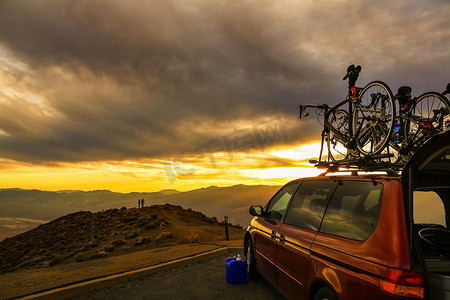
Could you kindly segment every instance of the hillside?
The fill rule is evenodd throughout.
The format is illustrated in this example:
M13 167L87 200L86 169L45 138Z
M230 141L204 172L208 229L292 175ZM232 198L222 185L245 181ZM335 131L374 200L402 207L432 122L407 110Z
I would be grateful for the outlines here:
M277 190L279 186L265 186L261 185L255 186L238 185L229 187L209 187L186 192L180 192L173 190L168 190L152 193L116 193L104 190L92 191L62 191L54 192L34 190L8 189L0 189L0 240L6 237L10 237L67 214L79 211L97 211L125 207L129 208L136 207L138 199L145 198L145 205L160 205L168 203L203 212L207 215L217 217L221 222L224 216L228 216L231 223L246 226L251 218L248 212L249 206L258 204L264 205Z
M96 213L85 211L76 212L39 226L31 230L0 242L0 273L10 272L21 269L38 268L74 262L78 262L110 256L118 255L153 248L157 248L177 244L211 242L225 239L224 225L219 223L217 219L208 217L191 209L184 209L180 206L166 204L140 208L122 209L112 209ZM230 239L243 237L244 230L233 226L229 226Z

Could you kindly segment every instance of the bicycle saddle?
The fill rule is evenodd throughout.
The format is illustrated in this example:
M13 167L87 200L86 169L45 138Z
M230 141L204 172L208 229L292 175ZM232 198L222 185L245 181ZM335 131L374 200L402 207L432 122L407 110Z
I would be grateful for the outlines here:
M450 82L448 85L447 83L446 90L441 94L445 95L449 93L450 93Z
M363 68L359 65L355 67L355 65L353 64L349 66L348 66L346 75L344 76L343 80L345 80L350 77L351 79L351 76L356 76L356 78L358 77L359 73L362 69Z
M407 110L409 107L410 102L412 98L411 94L412 90L413 89L409 86L401 86L398 90L397 94L395 95L394 99L398 99L398 100L400 104L401 110Z

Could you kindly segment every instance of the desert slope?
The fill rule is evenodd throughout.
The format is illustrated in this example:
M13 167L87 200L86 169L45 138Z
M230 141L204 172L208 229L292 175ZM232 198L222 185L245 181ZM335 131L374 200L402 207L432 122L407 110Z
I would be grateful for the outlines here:
M6 237L10 237L67 214L79 211L87 211L96 212L109 209L125 207L129 208L136 207L138 199L145 198L145 205L163 204L168 203L200 211L209 216L213 216L222 221L224 216L228 216L231 223L246 226L250 219L248 212L248 207L257 204L264 204L280 187L259 185L253 186L237 185L229 187L210 187L184 192L178 192L173 190L150 193L117 193L105 190L89 191L62 191L54 192L34 190L10 189L0 189L0 240Z
M45 267L61 264L77 262L125 254L143 250L181 244L200 243L212 243L225 240L225 227L213 217L208 217L202 213L189 209L184 209L180 206L167 205L154 205L149 207L126 209L112 209L96 213L85 211L76 212L39 226L31 230L0 242L0 273L10 272L22 269ZM230 239L243 239L245 230L229 225L229 233Z

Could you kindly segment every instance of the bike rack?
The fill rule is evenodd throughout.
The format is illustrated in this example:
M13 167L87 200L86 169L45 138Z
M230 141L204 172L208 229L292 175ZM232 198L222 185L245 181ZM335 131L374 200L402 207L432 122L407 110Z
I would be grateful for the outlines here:
M329 173L342 172L352 172L352 175L358 175L358 172L386 172L388 176L399 176L399 174L402 170L405 164L398 164L387 162L379 161L380 159L393 157L393 154L377 154L379 155L368 156L335 161L324 161L310 160L309 162L315 165L318 169L326 169L326 171L319 176L324 176Z
M441 93L431 91L414 98L411 96L412 88L408 86L403 86L398 89L398 93L394 96L388 85L381 81L372 81L363 88L355 86L362 66L349 65L343 80L348 79L348 95L344 100L333 106L326 104L314 104L300 105L300 119L309 115L306 108L317 109L316 114L323 117L323 129L321 135L321 146L318 160L309 161L318 168L327 170L323 175L332 172L351 172L356 175L360 172L373 172L380 171L385 172L390 176L399 176L410 157L425 141L440 131L450 130L450 119L443 117L449 115L450 103L445 95L450 93L450 82L447 86L445 91ZM437 107L431 111L435 114L433 116L430 111L419 112L413 116L415 106L428 104L428 101L432 101L431 107ZM323 158L325 141L327 145L328 155ZM398 100L399 114L396 114L395 100ZM348 103L348 111L341 107ZM375 129L385 134L374 134ZM347 158L340 160L334 160L344 156ZM332 146L335 153L331 152L330 143ZM342 147L348 151L338 151ZM363 99L366 103L361 106ZM359 135L362 129L363 134Z

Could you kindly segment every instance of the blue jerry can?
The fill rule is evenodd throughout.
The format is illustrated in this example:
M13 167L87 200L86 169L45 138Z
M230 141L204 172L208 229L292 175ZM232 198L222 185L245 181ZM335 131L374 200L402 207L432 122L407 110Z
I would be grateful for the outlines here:
M243 259L238 255L238 257L228 258L226 260L226 279L229 283L233 284L242 283L246 283L247 281L247 261Z

